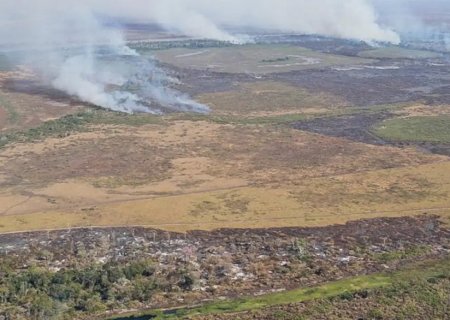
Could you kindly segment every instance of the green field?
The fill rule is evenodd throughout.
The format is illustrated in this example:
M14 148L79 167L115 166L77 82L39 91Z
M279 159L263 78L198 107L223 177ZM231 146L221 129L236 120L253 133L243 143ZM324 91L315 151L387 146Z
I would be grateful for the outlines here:
M385 47L383 48L379 48L371 50L364 51L359 53L359 56L364 58L383 59L421 59L434 58L442 56L438 53L422 50L415 50L398 47Z
M404 118L397 118L388 120L383 122L374 128L373 132L380 137L389 141L412 142L450 143L450 116L446 115L442 116L424 116Z

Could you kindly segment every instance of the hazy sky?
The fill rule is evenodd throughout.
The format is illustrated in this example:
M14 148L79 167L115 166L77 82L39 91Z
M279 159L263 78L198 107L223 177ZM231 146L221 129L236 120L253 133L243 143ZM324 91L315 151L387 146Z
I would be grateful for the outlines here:
M398 43L399 36L388 27L379 24L376 10L370 2L365 0L323 0L319 1L301 0L132 0L63 0L1 0L0 5L0 41L14 40L39 41L42 37L61 39L74 33L72 29L85 34L96 20L91 18L96 14L121 17L131 21L156 22L168 30L191 36L214 38L223 40L238 41L239 38L223 29L224 25L232 27L248 27L287 32L315 34L368 41L380 41ZM104 34L94 33L95 40L104 40L114 35L103 29ZM21 21L12 27L14 22Z
M191 36L213 38L222 40L239 41L239 37L226 31L223 26L236 27L249 27L275 31L310 34L315 34L360 40L368 42L377 41L399 43L399 34L393 31L418 26L430 21L430 15L435 15L441 18L450 15L450 0L322 0L318 1L304 0L113 0L63 0L0 0L0 43L15 41L38 43L45 39L59 40L64 39L72 40L80 35L87 36L90 30L97 30L88 41L117 41L120 37L111 30L99 28L92 24L98 24L98 16L120 17L132 22L136 21L158 23L167 30Z
M152 63L135 58L143 67L145 74L132 75L112 66L105 68L95 49L100 43L109 49L109 54L119 56L123 55L138 56L126 44L120 28L112 28L104 23L105 17L125 19L130 22L156 23L170 31L189 36L208 38L242 43L249 38L229 31L233 29L245 30L246 28L303 34L313 34L364 41L368 43L384 42L398 44L402 32L410 30L417 32L428 28L421 14L428 11L442 13L448 5L440 0L422 0L414 2L403 0L251 0L63 0L0 0L0 49L7 50L19 45L23 48L40 49L27 56L25 62L32 66L55 88L77 96L82 100L111 109L129 112L140 111L157 112L157 109L148 106L147 101L154 100L160 104L178 110L188 110L207 111L206 107L198 104L181 94L169 88L170 79ZM109 84L122 85L131 80L145 88L140 95L128 92L108 90ZM76 46L77 50L60 50L69 46ZM428 13L427 19L435 15ZM149 74L158 75L150 78Z

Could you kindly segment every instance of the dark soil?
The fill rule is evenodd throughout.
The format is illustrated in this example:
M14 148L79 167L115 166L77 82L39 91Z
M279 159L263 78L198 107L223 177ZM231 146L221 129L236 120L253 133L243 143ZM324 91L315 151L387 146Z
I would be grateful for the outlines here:
M385 145L389 143L371 133L370 130L374 125L391 117L390 113L378 113L374 114L368 113L363 113L361 114L350 115L338 117L320 118L309 121L300 121L293 124L293 128L306 131L331 136L345 138L354 141L378 145Z
M307 121L299 121L292 124L295 129L316 133L328 136L345 138L353 141L376 145L390 145L398 147L415 147L426 152L443 155L450 156L450 144L446 143L414 142L397 142L382 139L371 132L371 129L379 123L394 116L386 111L379 113L364 113L335 117L319 118Z

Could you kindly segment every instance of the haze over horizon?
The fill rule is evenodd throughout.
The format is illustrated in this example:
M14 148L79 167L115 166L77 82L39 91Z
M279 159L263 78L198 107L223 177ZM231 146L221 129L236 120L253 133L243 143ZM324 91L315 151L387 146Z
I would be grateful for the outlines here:
M54 87L87 102L107 108L127 112L160 112L159 106L173 110L207 112L207 107L199 104L182 94L170 89L172 79L150 61L140 61L149 76L135 75L111 67L103 68L95 49L100 45L107 47L109 54L134 56L138 54L127 46L123 26L109 22L119 19L130 22L155 23L165 30L181 35L243 44L252 41L251 36L245 34L246 29L314 35L356 40L373 45L378 43L397 44L401 43L401 35L411 32L428 36L446 24L430 27L425 18L417 15L417 9L426 2L402 0L389 3L383 0L324 0L319 3L312 3L306 0L218 0L213 2L206 0L136 0L132 1L118 0L114 2L103 0L69 0L62 2L51 0L36 0L31 3L25 0L3 0L0 4L0 46L9 50L17 46L22 49L39 49L38 53L25 54L25 62L38 70L46 81ZM127 92L119 90L109 92L106 88L111 84L121 86L131 81L144 89L140 92ZM77 50L61 52L61 48L70 48L76 46ZM233 28L244 34L234 34ZM156 105L148 105L151 100L156 101ZM428 8L434 8L428 0ZM435 0L437 6L442 0Z

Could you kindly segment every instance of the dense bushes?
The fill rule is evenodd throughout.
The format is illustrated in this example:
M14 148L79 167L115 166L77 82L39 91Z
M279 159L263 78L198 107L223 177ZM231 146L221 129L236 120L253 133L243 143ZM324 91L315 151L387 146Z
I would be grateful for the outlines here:
M0 281L0 319L70 319L77 313L83 312L89 314L102 312L108 309L124 308L135 303L147 304L155 292L164 292L190 290L195 281L186 269L174 269L168 274L157 274L154 261L149 260L139 260L126 263L109 263L102 265L93 265L84 268L62 269L53 273L41 268L32 267L24 271L14 272L7 268L0 270L2 274ZM171 281L166 281L169 276Z

